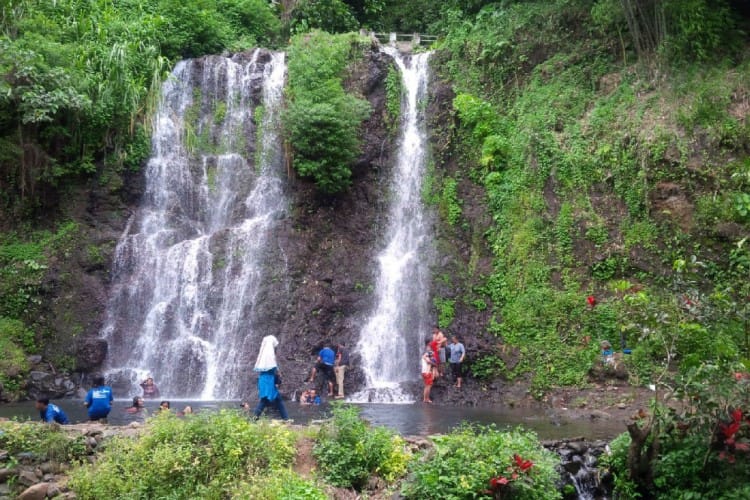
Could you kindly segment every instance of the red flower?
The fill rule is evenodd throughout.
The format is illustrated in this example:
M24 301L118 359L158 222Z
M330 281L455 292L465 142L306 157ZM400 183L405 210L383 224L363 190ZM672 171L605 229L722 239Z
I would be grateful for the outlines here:
M736 451L749 452L750 452L750 444L745 442L738 442L740 443L735 443L734 447Z
M597 302L596 298L592 295L589 295L587 298L587 302L589 306L593 308L596 304Z

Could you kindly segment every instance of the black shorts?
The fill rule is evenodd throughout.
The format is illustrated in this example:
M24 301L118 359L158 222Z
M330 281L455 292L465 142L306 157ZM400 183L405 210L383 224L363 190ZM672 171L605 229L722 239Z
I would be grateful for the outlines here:
M450 363L451 369L452 374L454 378L458 378L461 377L462 367L462 363Z
M323 374L326 380L333 382L335 379L334 367L332 365L328 365L321 362L316 364L316 368L319 372Z

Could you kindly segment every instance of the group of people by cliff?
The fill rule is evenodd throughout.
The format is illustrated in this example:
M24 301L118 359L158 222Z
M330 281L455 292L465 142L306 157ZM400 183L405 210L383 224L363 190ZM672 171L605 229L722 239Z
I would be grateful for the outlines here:
M421 356L421 375L424 383L423 396L423 402L432 404L431 393L432 387L437 379L446 376L446 364L450 366L450 372L454 382L454 387L460 389L463 381L463 363L465 359L466 351L464 346L455 335L451 336L450 343L445 335L439 328L435 327L431 338L425 339L425 348Z

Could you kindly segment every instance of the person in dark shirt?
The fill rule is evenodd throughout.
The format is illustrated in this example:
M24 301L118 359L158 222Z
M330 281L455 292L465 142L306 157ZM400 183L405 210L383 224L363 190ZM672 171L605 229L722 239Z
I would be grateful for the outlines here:
M61 408L56 405L49 402L49 398L38 398L36 402L35 406L38 411L43 422L49 423L54 422L61 424L70 424L68 418Z
M84 403L88 410L89 419L93 421L106 418L111 410L111 404L113 400L112 390L110 386L105 385L104 377L98 376L94 378L92 390L91 388L87 394Z

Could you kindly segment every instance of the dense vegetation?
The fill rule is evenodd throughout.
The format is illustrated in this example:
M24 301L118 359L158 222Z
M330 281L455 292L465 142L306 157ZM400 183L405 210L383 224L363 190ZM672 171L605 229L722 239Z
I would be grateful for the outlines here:
M203 414L181 419L172 414L162 414L153 418L146 433L139 438L114 438L107 443L107 448L95 465L76 469L70 481L79 498L224 498L228 495L234 498L326 498L313 484L298 477L291 472L295 451L296 435L288 429L264 423L250 423L244 415L226 410L216 414Z
M319 30L293 36L289 49L288 78L288 106L285 116L285 124L288 136L293 149L293 166L301 176L313 178L319 190L327 194L334 194L346 189L351 181L351 165L360 151L359 130L361 123L370 113L369 102L345 92L343 84L347 67L356 64L363 55L363 50L371 45L369 39L361 39L354 35L331 35Z
M747 11L742 2L697 0L404 1L390 0L298 0L275 5L264 0L171 1L6 0L0 13L0 349L0 385L17 392L29 368L25 355L36 352L53 336L38 324L49 264L68 258L83 228L59 215L77 186L92 182L116 194L149 153L149 116L168 68L176 59L260 45L283 46L289 38L289 87L285 126L295 169L327 195L343 192L351 182L350 166L360 150L358 130L370 111L367 103L343 90L348 68L360 58L368 42L348 33L359 28L427 32L441 36L433 61L438 79L448 82L455 94L450 119L443 121L426 197L441 215L442 238L471 242L473 255L456 268L435 271L442 291L433 301L439 324L449 330L467 309L485 315L494 350L473 354L472 375L481 379L507 378L528 381L537 397L556 385L586 385L604 339L616 345L618 365L635 385L653 384L660 392L696 403L670 411L658 405L620 441L611 464L623 494L655 492L663 498L715 496L736 483L735 497L746 495L748 385L746 376L750 355L750 125L750 62L747 49ZM333 446L354 447L323 472L333 484L360 486L370 473L387 470L399 475L402 456L387 433L371 433L345 411L320 437L316 453L328 457ZM467 459L488 463L487 450L462 431L440 443L435 457L413 467L414 481L403 491L416 497L455 464L442 454L444 450L465 451ZM481 431L482 440L519 449L496 457L495 471L466 479L475 487L504 468L545 462L523 438ZM206 422L163 419L160 430L186 433L183 451L202 446ZM395 125L401 89L395 72L386 79L389 121ZM82 471L77 479L83 497L105 488L138 488L126 482L103 486ZM228 415L218 429L252 440L256 433ZM154 443L127 456L160 461L168 452ZM286 483L284 476L236 476L232 480ZM137 467L143 463L112 456L101 467ZM476 271L476 254L491 254L490 270ZM141 485L152 494L162 487L156 475ZM260 456L223 464L245 470ZM216 483L172 484L216 492ZM99 248L91 246L89 258L102 260ZM211 434L211 439L231 444L227 435ZM289 457L283 456L279 470L288 470ZM174 459L196 459L192 451Z
M461 166L435 186L454 226L463 200L444 194L456 181L482 185L492 222L489 227L470 227L471 220L457 224L457 238L481 230L494 257L492 273L474 277L469 294L437 298L483 308L490 303L494 314L488 328L521 358L511 369L497 356L485 356L475 364L479 374L515 377L533 373L533 384L541 389L558 384L582 384L598 352L601 339L633 349L626 361L635 384L654 380L677 359L683 371L705 362L748 358L747 303L750 255L743 236L747 234L748 123L746 114L738 111L748 100L748 63L735 38L739 26L728 7L710 9L706 2L668 2L664 7L666 27L652 53L637 45L620 2L580 2L560 0L485 7L475 16L446 16L443 66L457 93L453 104L461 123L448 164L461 154ZM702 12L702 23L691 16Z

